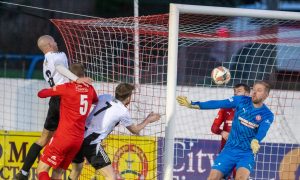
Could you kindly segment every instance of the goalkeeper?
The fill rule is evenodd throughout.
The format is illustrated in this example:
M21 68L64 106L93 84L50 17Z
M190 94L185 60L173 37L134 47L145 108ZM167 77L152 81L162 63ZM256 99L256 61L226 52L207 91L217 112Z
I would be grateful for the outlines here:
M189 102L186 97L178 96L177 100L180 105L195 109L207 109L230 108L234 108L236 109L230 134L224 148L215 160L208 178L210 180L218 180L230 174L235 166L237 170L235 179L248 179L250 174L254 167L254 158L260 147L259 143L265 136L274 118L274 114L270 110L264 103L268 96L270 91L270 85L262 80L254 84L251 97L245 96L234 96L231 98L224 100L216 100L204 102Z

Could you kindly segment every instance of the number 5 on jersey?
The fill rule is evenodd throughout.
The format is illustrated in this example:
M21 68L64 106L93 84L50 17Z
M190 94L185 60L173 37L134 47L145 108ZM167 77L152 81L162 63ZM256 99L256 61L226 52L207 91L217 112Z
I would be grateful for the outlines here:
M88 105L88 101L87 100L88 96L86 95L81 95L80 98L80 106L79 111L81 115L85 115L87 113Z

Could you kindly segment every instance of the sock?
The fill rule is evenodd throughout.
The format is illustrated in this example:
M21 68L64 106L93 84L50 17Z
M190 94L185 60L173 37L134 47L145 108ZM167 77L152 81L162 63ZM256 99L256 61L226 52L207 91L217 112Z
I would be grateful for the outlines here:
M22 170L21 169L21 174L25 176L28 176L29 172Z
M36 159L43 147L35 143L33 143L29 150L27 155L24 161L24 163L22 167L21 173L24 175L26 175L26 173L22 173L22 170L26 172L27 172L27 176L29 171Z
M41 171L38 175L38 179L41 180L50 180L50 178L48 172L44 171L42 173Z

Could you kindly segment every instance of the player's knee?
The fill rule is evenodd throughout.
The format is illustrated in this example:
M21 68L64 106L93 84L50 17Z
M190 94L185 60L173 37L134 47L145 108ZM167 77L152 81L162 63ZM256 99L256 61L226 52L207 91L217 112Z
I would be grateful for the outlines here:
M235 178L235 180L247 180L248 178L248 176L246 175L236 175Z
M215 175L214 174L210 174L208 178L206 179L209 180L219 180L219 178Z
M47 129L43 129L43 131L40 137L36 142L36 144L37 144L43 147L49 142L52 137L52 136L54 132L46 130Z
M42 172L48 172L48 169L44 166L40 164L38 164L38 166L36 170L37 174L38 174Z
M83 163L72 163L72 171L73 169L77 172L81 172L81 171L83 168Z
M57 168L59 169L55 169L53 170L51 179L61 179L63 174L64 174L65 171L63 169Z
M72 163L72 169L69 177L71 178L69 179L76 180L79 178L79 177L83 168L83 163Z
M117 178L115 173L114 172L110 172L106 170L102 171L104 170L98 169L96 172L96 174L100 174L105 177L105 180L116 180Z
M44 147L49 141L48 139L44 137L40 137L36 142L36 144L40 145L40 146Z
M116 180L116 176L113 172L112 174L108 174L104 175L105 179L106 180Z
M247 180L249 175L246 173L241 173L241 171L240 171L236 174L235 179L236 180Z
M222 178L222 174L216 171L212 170L210 173L208 178L206 179L209 180L221 180Z

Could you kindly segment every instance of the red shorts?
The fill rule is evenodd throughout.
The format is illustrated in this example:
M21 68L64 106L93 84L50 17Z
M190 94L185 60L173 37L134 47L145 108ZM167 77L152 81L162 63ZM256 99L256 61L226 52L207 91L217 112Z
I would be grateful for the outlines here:
M57 168L61 168L65 170L67 169L69 165L80 149L83 139L79 138L75 140L74 139L70 140L66 139L65 137L63 138L53 136L48 144L47 144L41 157L41 161L47 164L55 169Z

